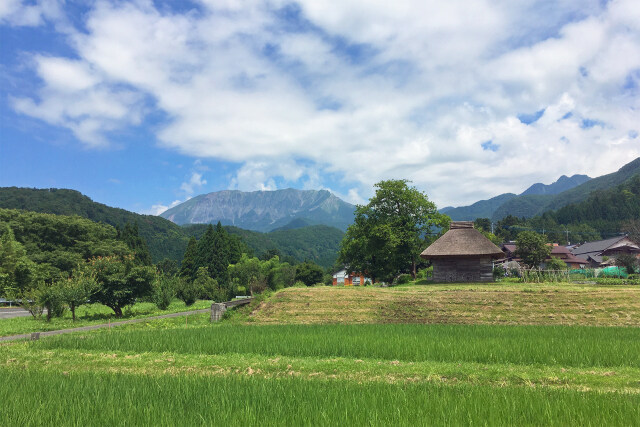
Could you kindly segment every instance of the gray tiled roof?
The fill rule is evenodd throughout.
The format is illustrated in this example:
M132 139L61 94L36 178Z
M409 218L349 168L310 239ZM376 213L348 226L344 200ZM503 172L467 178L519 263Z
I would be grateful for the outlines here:
M577 255L595 253L601 252L605 250L620 240L624 239L627 236L618 236L613 238L597 241L587 242L580 246L572 250L572 254Z

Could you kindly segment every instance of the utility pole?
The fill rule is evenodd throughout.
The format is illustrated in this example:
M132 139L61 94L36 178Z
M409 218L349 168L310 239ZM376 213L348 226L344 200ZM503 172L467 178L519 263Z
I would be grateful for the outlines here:
M567 229L565 229L566 235L567 245L569 245L570 244L568 234L569 234L569 230Z

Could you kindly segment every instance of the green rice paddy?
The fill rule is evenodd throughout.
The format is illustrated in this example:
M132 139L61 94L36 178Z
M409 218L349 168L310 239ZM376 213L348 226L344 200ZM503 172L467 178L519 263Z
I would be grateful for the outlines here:
M361 384L345 381L308 381L300 379L212 378L193 376L165 377L149 377L138 375L92 374L39 374L35 372L3 372L4 382L19 385L13 389L0 387L0 398L4 404L0 416L3 425L152 425L156 426L195 425L279 426L284 425L538 425L572 425L589 426L638 424L640 395L589 393L567 390L532 389L511 387L490 389L466 385L448 386L428 384L411 384L395 385L379 383Z
M347 324L244 324L237 320L210 325L207 313L183 318L161 319L117 328L0 344L0 426L70 425L229 425L233 426L308 425L548 425L565 426L640 425L640 329L635 327L607 327L593 326L381 323Z

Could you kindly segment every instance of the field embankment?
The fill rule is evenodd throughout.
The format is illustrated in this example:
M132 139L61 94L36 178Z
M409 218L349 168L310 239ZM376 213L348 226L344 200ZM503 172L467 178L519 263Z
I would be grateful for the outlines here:
M267 324L368 323L390 323L540 325L640 326L640 287L578 285L564 284L473 284L469 285L441 285L407 286L388 288L362 287L333 287L289 288L278 292L247 315L247 321Z

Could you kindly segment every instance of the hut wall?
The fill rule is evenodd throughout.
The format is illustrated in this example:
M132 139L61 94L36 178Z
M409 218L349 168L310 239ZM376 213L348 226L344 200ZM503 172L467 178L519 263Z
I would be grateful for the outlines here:
M433 267L434 265L433 278L434 282L493 282L492 262L490 257L466 257L462 258L452 257L433 259Z

